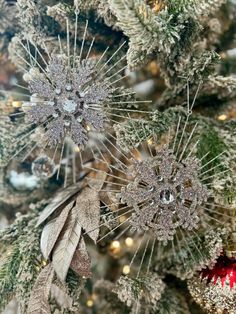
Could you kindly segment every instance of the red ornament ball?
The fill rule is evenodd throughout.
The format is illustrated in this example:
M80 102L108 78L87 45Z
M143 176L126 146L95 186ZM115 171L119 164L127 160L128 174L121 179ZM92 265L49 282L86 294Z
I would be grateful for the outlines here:
M229 280L229 284L230 288L233 288L236 282L236 261L234 258L233 260L224 255L221 255L218 259L216 264L215 264L213 268L207 268L200 271L200 274L203 279L206 278L208 283L212 282L212 280L215 286L218 280L220 280L223 288L227 279Z

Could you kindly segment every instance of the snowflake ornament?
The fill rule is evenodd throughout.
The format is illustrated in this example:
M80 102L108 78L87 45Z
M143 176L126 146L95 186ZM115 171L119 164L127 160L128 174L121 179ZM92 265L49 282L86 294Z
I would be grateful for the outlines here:
M57 149L58 144L64 148L64 141L69 142L74 144L75 151L79 146L79 151L84 151L88 144L89 139L92 138L95 142L104 140L105 135L110 137L109 131L114 124L121 119L127 118L127 114L136 110L138 103L145 103L148 101L135 101L134 92L129 89L124 88L120 83L124 77L122 77L122 73L127 66L119 68L124 60L125 56L114 61L114 58L126 43L124 41L115 51L109 52L112 55L108 57L108 48L100 55L97 53L92 55L92 51L95 37L91 43L87 52L84 48L88 26L88 21L86 24L79 53L77 53L78 13L75 13L76 17L75 21L74 38L70 38L71 33L69 27L69 23L67 19L67 43L65 46L59 36L59 45L53 49L53 52L49 52L45 43L43 53L32 40L26 44L21 41L19 43L27 53L27 59L21 58L29 69L25 74L24 78L28 85L30 101L25 101L22 106L27 122L43 130L43 139L38 139L38 144L45 149L48 147ZM135 105L135 109L128 109ZM73 41L73 49L71 46Z
M58 47L47 47L45 42L39 49L32 39L18 42L23 49L26 56L20 58L22 63L17 65L26 72L23 78L28 84L28 88L15 84L19 87L30 92L18 95L28 96L29 100L23 102L22 111L16 113L17 117L24 116L31 129L28 134L29 141L24 148L25 158L31 154L33 150L39 148L48 153L57 166L57 178L59 178L61 164L65 169L65 185L66 187L68 174L72 172L74 184L76 181L77 173L81 166L85 166L86 160L99 160L107 165L105 154L110 151L109 147L114 144L113 125L127 118L132 119L129 114L137 111L138 105L149 101L135 101L135 92L122 86L121 82L123 78L122 74L128 65L122 66L126 55L118 59L118 55L126 43L124 42L116 49L109 51L109 47L101 54L96 51L92 53L95 37L91 43L87 52L84 47L87 42L86 37L88 26L87 20L84 33L80 35L82 42L79 48L77 39L78 29L78 12L75 11L75 29L70 31L68 19L66 44L58 35ZM80 161L76 164L76 156ZM71 34L75 35L71 39Z
M57 144L62 142L65 136L69 136L75 144L81 147L86 146L88 139L88 132L91 130L98 132L105 130L105 124L109 119L101 107L110 101L113 89L106 80L102 82L99 79L95 63L88 60L76 61L73 67L68 62L68 57L59 54L52 56L45 71L41 73L38 71L32 71L31 78L29 81L29 90L37 100L25 103L27 120L31 123L39 124L46 123L46 138L50 147L55 147Z
M124 217L126 228L120 232L130 232L143 236L143 240L147 240L147 248L148 242L153 241L153 249L155 246L155 242L161 242L165 245L171 240L173 246L179 245L179 241L186 238L190 232L199 227L205 228L205 221L219 221L212 217L212 213L220 215L220 205L217 205L214 201L213 191L208 189L210 183L219 173L213 171L217 168L211 163L222 155L221 153L210 160L205 159L209 152L200 159L197 158L199 138L199 134L196 130L198 122L193 125L190 119L197 93L191 105L188 98L186 114L180 112L176 126L171 127L168 134L160 140L155 134L146 136L146 141L136 132L137 140L134 144L130 138L129 143L129 147L126 148L127 155L122 167L117 164L116 169L121 177L120 182L113 182L115 188L119 187L119 191L116 195L116 204L119 203L119 210ZM141 127L140 134L146 134L145 126ZM111 183L106 188L110 189Z
M199 215L198 208L208 199L208 191L201 183L198 176L200 166L199 162L196 158L190 157L178 162L172 150L165 147L157 151L156 156L141 160L132 159L129 171L133 179L127 186L121 188L120 198L122 203L126 204L134 209L130 222L133 230L142 231L152 231L158 239L166 242L172 240L177 228L180 227L184 229L191 230L197 227L199 220Z

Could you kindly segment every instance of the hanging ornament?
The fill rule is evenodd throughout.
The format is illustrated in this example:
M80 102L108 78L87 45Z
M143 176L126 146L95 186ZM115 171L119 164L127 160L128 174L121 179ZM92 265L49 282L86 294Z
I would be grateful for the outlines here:
M204 158L212 151L207 152L201 159L197 156L200 150L199 140L199 131L196 131L197 125L191 118L194 103L188 103L186 114L180 113L179 117L170 129L169 133L160 139L158 134L147 134L144 124L139 130L139 134L129 137L128 133L122 134L117 131L118 143L124 147L125 152L116 148L125 159L119 162L115 159L113 167L116 171L116 176L108 172L107 176L108 184L103 185L106 191L116 191L114 203L108 205L109 209L113 205L118 205L118 209L114 209L114 213L118 213L119 225L108 231L103 227L106 234L101 233L102 237L98 241L112 234L119 238L121 234L127 237L136 236L140 239L140 244L136 251L143 254L140 265L137 269L138 275L142 267L148 269L155 257L155 252L159 250L159 246L166 246L165 251L172 247L174 252L181 251L180 247L185 249L185 256L181 252L178 267L172 265L175 273L179 272L181 278L190 273L194 274L196 270L200 270L209 260L215 260L219 255L218 248L222 248L220 238L217 249L203 246L204 254L201 253L196 242L203 244L204 239L197 239L194 235L196 229L202 228L205 235L206 222L214 221L214 228L216 228L216 217L220 217L219 222L223 224L223 219L220 205L215 202L213 190L209 189L210 182L220 174L216 171L213 175L211 172L214 167L212 163L217 156L208 159ZM137 258L136 252L132 261L134 270ZM227 212L231 208L223 207ZM227 219L232 217L227 214ZM191 237L194 241L189 241ZM204 253L209 250L209 254ZM178 121L177 126L174 125Z
M204 307L210 313L227 313L231 314L235 313L236 305L236 259L230 259L224 254L219 257L216 263L213 268L208 268L204 269L193 278L188 280L188 286L191 294L197 303Z
M126 186L121 188L120 198L122 203L127 205L134 209L130 222L132 230L143 231L151 230L158 239L167 243L168 240L172 240L177 228L180 227L189 230L196 228L199 221L198 208L207 200L208 194L207 190L201 183L198 176L200 166L199 161L195 158L189 157L178 162L176 157L170 149L165 147L156 152L156 156L150 158L146 160L137 160L133 159L129 170L134 179Z
M56 169L54 161L49 157L46 155L42 155L38 157L33 161L31 169L32 169L32 172L35 176L43 179L47 179L51 178L54 174Z
M40 129L44 129L43 136L30 141L25 149L26 153L34 151L38 147L49 150L54 154L58 153L61 157L59 162L57 179L59 177L62 159L66 155L70 156L72 171L68 172L73 175L73 183L76 183L76 171L87 159L89 155L96 159L102 159L106 163L103 151L108 150L109 142L113 136L110 132L120 119L126 119L129 112L133 114L134 109L127 109L133 105L139 106L143 103L147 103L151 101L136 101L135 93L121 85L121 81L126 77L122 75L127 66L122 66L125 56L116 61L115 56L122 51L126 43L125 40L108 59L107 51L109 47L99 56L95 56L93 52L94 38L88 48L87 36L88 30L88 21L86 21L83 35L78 32L78 1L75 1L75 25L73 31L67 18L66 20L66 50L62 49L63 43L58 35L58 49L49 52L45 43L45 53L41 53L36 43L31 40L30 44L34 47L35 52L30 51L24 41L16 40L18 44L25 50L28 59L36 61L30 64L26 62L28 72L24 74L24 79L28 84L27 100L23 101L20 113L27 123L35 125L34 132ZM65 186L67 186L68 168L69 160L65 167ZM79 154L79 163L74 161ZM78 43L82 38L82 42L78 50ZM74 42L73 49L69 43ZM66 143L70 142L69 149ZM73 32L74 36L70 37Z
M43 123L45 126L45 138L47 142L47 146L51 148L56 148L58 144L63 144L66 137L70 138L74 144L82 149L88 147L88 143L91 133L101 134L105 134L113 123L114 113L112 112L116 109L120 110L120 104L131 103L124 92L124 88L117 87L117 82L122 80L122 76L117 75L123 70L123 68L116 73L111 72L119 62L114 65L107 65L112 61L113 57L106 62L104 62L106 50L99 60L95 60L91 52L94 42L92 40L89 50L85 54L84 44L86 37L88 26L88 20L86 23L80 52L77 51L77 28L78 12L76 9L75 14L76 22L74 32L75 32L73 54L71 54L70 39L70 32L68 20L66 21L67 27L67 55L63 52L55 54L51 53L46 61L39 53L39 58L41 57L44 66L31 66L28 73L24 77L28 84L30 100L24 101L22 106L27 122L36 124L38 127ZM124 41L113 55L119 52L125 44ZM21 41L20 43L32 58L34 58ZM126 117L124 114L116 113L117 117ZM119 100L114 100L117 95L119 95ZM60 36L59 38L59 49L61 45ZM36 43L32 43L37 51ZM78 8L76 1L74 6Z
M214 284L216 284L217 280L220 280L222 284L222 287L224 287L226 280L230 280L229 281L230 288L233 288L236 282L236 260L234 259L230 259L226 256L225 255L221 255L218 259L216 264L215 265L212 269L208 268L204 269L200 272L202 278L206 278L209 283L213 280Z

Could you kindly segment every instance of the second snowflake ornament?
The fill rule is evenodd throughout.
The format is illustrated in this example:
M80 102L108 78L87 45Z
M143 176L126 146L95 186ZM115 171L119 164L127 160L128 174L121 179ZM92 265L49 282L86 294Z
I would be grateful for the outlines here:
M177 228L180 227L184 229L191 230L197 227L199 219L199 207L207 200L208 194L206 187L200 182L198 175L199 175L200 163L196 158L188 157L179 162L172 150L165 147L162 149L157 150L155 156L142 160L138 160L132 159L129 169L131 175L134 179L127 186L122 188L120 194L121 202L130 206L134 209L130 222L133 229L142 231L149 230L153 232L158 239L163 241L172 240Z
M177 268L181 267L188 274L191 266L194 271L208 265L207 261L211 260L216 251L204 246L204 253L199 252L199 245L203 244L205 240L196 237L196 229L200 229L204 235L210 227L214 230L227 219L231 216L223 215L221 206L215 202L214 194L211 186L214 179L219 174L214 163L222 154L212 156L211 152L199 156L199 149L198 144L200 139L199 134L201 130L196 131L197 125L196 121L192 116L192 106L188 105L188 109L185 115L181 109L177 118L177 126L172 126L168 134L159 139L154 133L151 138L146 136L146 142L140 134L146 134L145 127L134 134L141 138L137 143L131 142L125 153L117 148L118 152L122 157L119 161L115 160L113 168L115 172L107 174L107 178L105 190L110 194L112 203L107 206L111 208L117 208L111 221L117 220L117 225L106 233L102 233L99 241L110 235L116 239L125 234L135 238L136 249L129 265L133 265L137 256L142 253L141 264L137 266L137 277L141 274L142 265L149 271L157 255L161 252L179 257ZM134 264L131 273L136 268ZM206 158L209 155L213 157Z

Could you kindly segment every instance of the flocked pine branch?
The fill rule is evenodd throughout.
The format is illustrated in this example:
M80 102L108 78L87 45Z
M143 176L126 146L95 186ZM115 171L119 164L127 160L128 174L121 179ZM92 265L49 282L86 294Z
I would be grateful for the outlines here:
M201 18L203 16L208 16L214 13L227 1L225 0L177 0L167 0L167 4L171 9L172 10L179 13L186 12L191 12L191 14L197 18Z
M158 272L162 272L171 274L176 276L183 280L187 278L191 278L195 272L200 270L205 267L214 265L218 257L223 250L223 242L225 237L227 237L227 230L222 228L217 229L203 232L199 231L197 234L195 233L187 238L179 239L174 252L170 245L169 248L164 250L160 247L159 255L158 253L154 264L156 264L155 269Z
M117 17L118 21L117 25L119 26L130 39L130 48L128 54L128 62L130 66L138 65L146 56L154 52L163 52L168 59L172 53L173 56L172 48L176 52L176 45L177 45L185 49L188 42L188 49L191 40L191 46L194 42L193 39L196 38L196 34L201 31L201 20L203 16L207 16L215 12L221 6L224 1L199 1L194 0L188 1L164 1L164 6L160 7L158 12L154 11L145 1L141 0L136 1L130 0L109 0L110 8ZM186 44L184 48L183 41Z
M155 50L170 52L171 47L176 41L180 39L179 34L181 27L180 25L173 25L173 15L169 15L166 9L161 12L156 16L149 6L148 6L141 0L136 1L130 0L125 1L119 0L109 0L109 2L111 9L118 18L118 25L130 39L130 48L128 54L128 61L131 66L142 62L147 54L151 54Z
M33 132L31 126L27 125L24 123L18 122L20 121L12 122L11 119L7 116L3 116L1 117L0 126L1 137L0 142L0 167L6 166L9 162L11 158L13 158L16 153L20 153L21 149L23 149L27 143L28 142L27 137L27 136L31 134L32 136ZM18 116L13 114L13 118Z
M6 29L9 25L9 21L10 9L7 5L5 1L6 0L1 0L0 3L0 33L4 33Z

